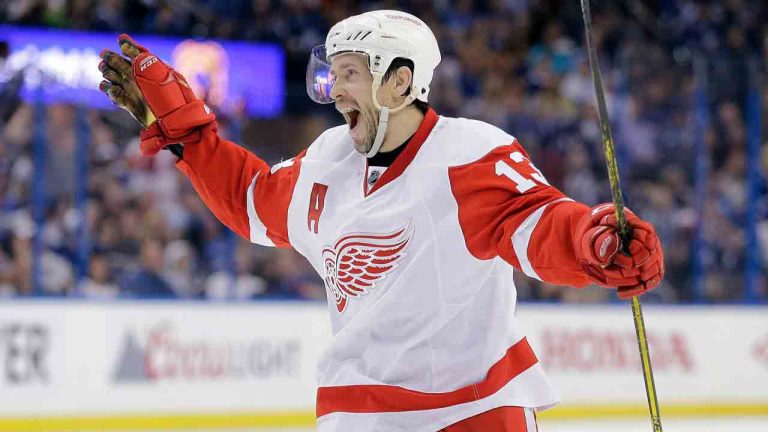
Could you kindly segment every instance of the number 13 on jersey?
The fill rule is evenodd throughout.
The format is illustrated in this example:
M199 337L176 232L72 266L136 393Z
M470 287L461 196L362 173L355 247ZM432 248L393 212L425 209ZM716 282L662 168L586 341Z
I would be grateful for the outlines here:
M495 171L497 175L507 177L515 183L516 188L520 193L524 193L533 188L537 185L537 181L542 184L549 185L549 184L540 171L519 151L515 151L510 154L511 160L516 166L524 162L533 171L529 174L531 178L528 178L515 169L513 165L505 161L501 160L497 161L495 165Z

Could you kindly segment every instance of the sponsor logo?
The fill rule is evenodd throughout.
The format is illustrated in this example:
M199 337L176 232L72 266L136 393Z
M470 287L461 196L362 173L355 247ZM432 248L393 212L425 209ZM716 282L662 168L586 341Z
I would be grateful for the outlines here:
M549 371L588 373L623 372L633 372L641 368L640 358L636 336L633 332L620 330L609 330L593 328L545 328L540 334L541 348L540 353L542 362ZM667 331L647 335L653 371L691 374L695 371L696 365L687 337L682 333L675 331Z
M420 22L413 18L408 16L402 15L390 14L386 14L385 16L390 19L395 20L401 20L409 22L417 26L421 27L422 25Z
M324 280L326 288L334 296L337 308L340 313L345 311L349 298L358 298L366 295L390 273L406 255L404 252L412 236L413 231L410 224L394 232L382 235L372 234L354 234L343 236L332 246L325 246L322 252L325 273Z
M145 382L178 381L188 382L249 379L254 380L282 377L297 376L300 368L300 341L291 339L274 339L270 338L236 341L220 338L182 337L171 322L161 322L148 329L143 335L138 332L128 331L124 337L113 376L114 381L120 383L138 383Z
M156 56L150 56L146 58L140 63L140 71L143 72L150 66L154 64L159 60Z
M30 384L49 383L48 365L51 342L50 333L47 326L39 323L12 322L0 324L0 384L6 384L16 386L21 386Z
M380 171L375 169L371 171L369 176L367 180L368 181L368 185L371 186L376 183L376 182L380 177Z

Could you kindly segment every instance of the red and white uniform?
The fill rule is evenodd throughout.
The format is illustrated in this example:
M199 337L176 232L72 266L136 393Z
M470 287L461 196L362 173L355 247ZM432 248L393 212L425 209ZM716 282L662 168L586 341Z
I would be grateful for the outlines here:
M319 431L384 431L433 432L468 417L502 406L546 408L559 401L514 317L516 293L513 281L513 266L529 276L554 283L581 286L589 282L573 256L571 230L588 209L547 184L516 139L492 125L473 120L440 117L431 109L407 147L372 186L368 186L367 158L355 151L346 125L328 129L308 149L295 158L271 167L239 146L218 137L211 125L203 130L201 142L187 144L179 166L217 217L240 235L262 245L291 246L307 258L325 282L334 338L318 363L317 415Z

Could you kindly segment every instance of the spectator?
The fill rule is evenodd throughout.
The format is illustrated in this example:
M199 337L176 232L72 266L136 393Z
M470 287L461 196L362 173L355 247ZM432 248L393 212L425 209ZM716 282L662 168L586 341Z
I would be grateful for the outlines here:
M78 288L78 293L86 298L95 299L115 299L119 294L119 287L113 282L112 274L107 256L101 253L96 253L91 256L89 268L89 275L80 282Z
M218 271L211 274L208 278L205 285L206 297L213 300L244 300L256 298L266 293L267 283L264 279L256 274L256 268L255 261L252 256L253 247L249 244L241 241L238 244L235 257L236 265L235 275L227 271Z
M162 275L164 268L164 260L162 243L158 240L154 239L147 239L141 244L140 253L140 267L135 270L128 270L123 276L120 281L120 286L121 292L124 296L133 297L156 298L172 298L176 296L170 285Z

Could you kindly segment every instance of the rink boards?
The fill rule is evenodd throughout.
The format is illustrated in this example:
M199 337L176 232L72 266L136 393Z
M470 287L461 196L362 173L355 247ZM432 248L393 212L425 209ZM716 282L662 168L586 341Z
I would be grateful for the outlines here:
M324 304L277 302L242 304L187 302L93 302L8 301L0 303L0 430L113 429L165 429L191 427L309 426L313 425L315 361L331 337ZM760 307L644 307L662 417L721 415L768 415L768 308ZM644 416L647 412L644 387L629 304L596 306L544 305L522 304L517 317L562 398L561 406L541 414L545 418L579 418Z

